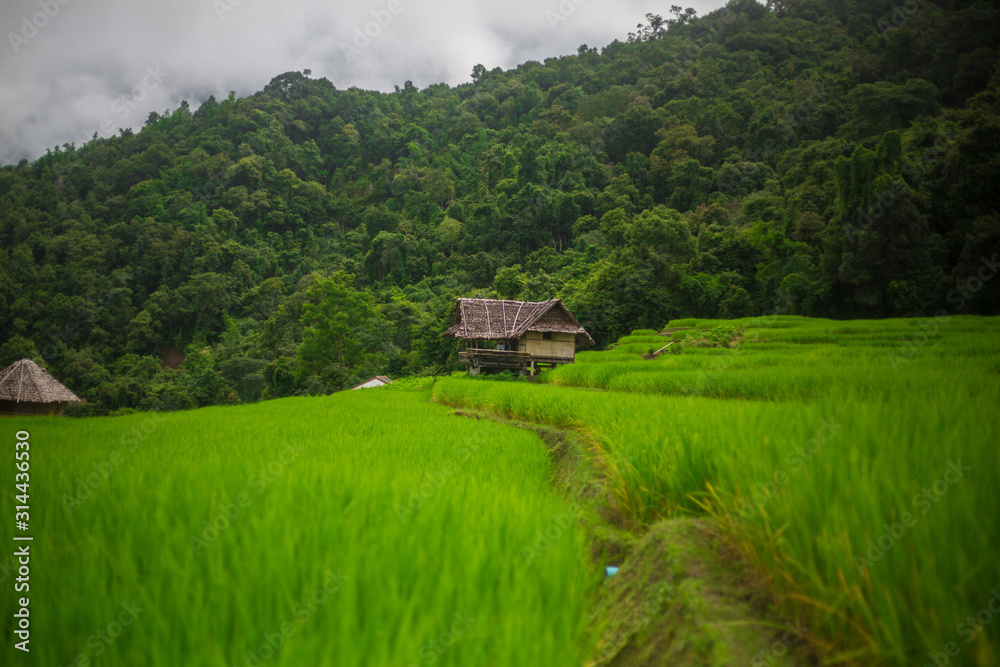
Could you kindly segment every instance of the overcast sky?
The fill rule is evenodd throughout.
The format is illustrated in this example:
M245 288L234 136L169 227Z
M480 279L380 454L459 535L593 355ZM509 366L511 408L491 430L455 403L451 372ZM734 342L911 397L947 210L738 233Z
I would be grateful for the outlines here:
M4 37L0 50L0 163L14 163L24 157L34 159L56 145L73 142L79 146L95 133L105 137L123 127L141 128L149 112L176 108L186 98L194 109L212 93L221 99L234 89L240 97L259 91L274 76L290 70L312 69L312 77L327 77L340 89L352 86L388 91L410 79L420 88L439 81L454 85L468 81L474 64L507 69L523 62L575 52L580 43L599 47L626 36L648 11L667 16L671 2L643 0L511 0L475 4L474 0L363 0L359 2L299 0L0 0L0 28ZM678 4L694 7L701 15L724 4L724 0L692 0Z

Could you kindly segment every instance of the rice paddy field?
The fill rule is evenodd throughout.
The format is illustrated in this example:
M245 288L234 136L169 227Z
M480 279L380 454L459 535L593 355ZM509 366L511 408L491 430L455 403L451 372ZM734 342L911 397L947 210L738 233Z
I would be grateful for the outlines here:
M9 517L0 523L3 635L4 664L154 666L581 665L589 642L586 626L590 592L598 580L573 508L549 489L551 463L544 444L532 433L506 425L452 416L448 408L430 403L428 390L365 390L326 397L285 399L249 406L78 420L40 418L0 421L0 434L12 459L0 469ZM15 531L11 497L14 493L13 445L18 428L30 432L30 530ZM30 591L11 595L17 572L14 533L31 535ZM14 650L15 599L30 595L30 654Z
M101 418L1 420L0 431L12 464L0 466L0 484L15 494L14 444L18 429L30 431L30 529L17 531L12 516L0 523L0 584L11 590L18 576L13 536L31 534L30 592L1 596L3 656L23 665L264 666L580 665L625 667L628 651L607 643L594 602L607 587L582 508L555 483L557 462L537 434L502 421L511 418L577 433L622 531L669 540L703 524L725 539L771 602L770 622L794 622L809 646L806 661L785 662L785 646L754 657L751 664L1000 665L1000 455L1000 318L956 317L847 323L778 316L736 321L682 320L625 337L608 351L579 353L577 363L544 373L537 384L453 377L321 397L283 399L254 405ZM13 650L19 595L30 595L31 654ZM660 582L663 599L698 598L694 588ZM714 658L675 664L744 664L713 652ZM456 409L494 414L500 421L454 415ZM657 627L667 634L673 617L664 611ZM655 541L636 549L656 559Z
M581 352L576 363L542 375L544 384L478 382L455 378L437 382L433 395L443 403L575 429L593 439L616 504L638 528L691 515L710 518L753 566L783 614L809 627L808 640L823 663L873 665L1000 665L1000 455L1000 319L963 316L905 320L839 322L782 316L735 321L684 320L668 323L663 332L637 331L606 352ZM676 343L655 359L644 358L670 341Z

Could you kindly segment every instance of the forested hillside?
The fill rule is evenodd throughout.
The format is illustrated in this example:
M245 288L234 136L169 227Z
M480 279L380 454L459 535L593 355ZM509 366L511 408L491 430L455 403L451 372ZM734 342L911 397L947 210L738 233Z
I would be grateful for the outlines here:
M34 357L89 402L83 412L156 407L180 408L340 389L367 375L439 372L454 363L453 343L440 338L457 295L564 300L601 345L639 326L655 328L679 317L732 318L774 313L844 318L999 312L1000 182L1000 11L991 2L791 0L762 4L735 0L702 19L676 8L664 19L654 14L622 41L506 71L476 66L469 84L418 89L409 82L390 94L348 88L295 71L276 76L260 93L150 114L142 131L55 149L39 160L0 167L0 363Z

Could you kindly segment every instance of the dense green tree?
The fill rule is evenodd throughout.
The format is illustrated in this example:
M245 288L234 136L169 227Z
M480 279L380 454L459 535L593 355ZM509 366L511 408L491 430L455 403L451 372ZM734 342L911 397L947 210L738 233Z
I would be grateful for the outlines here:
M651 253L662 256L674 262L682 263L692 260L696 251L696 244L690 232L689 226L678 211L661 206L641 212L626 229L624 234L626 243L637 251L641 257L646 257Z
M301 321L304 330L302 342L298 350L299 367L298 374L303 377L321 373L334 364L339 372L363 365L372 347L365 345L360 334L377 326L383 319L370 294L355 289L354 275L338 272L328 278L317 281L305 295L310 302L303 305Z
M496 273L493 286L500 298L509 299L514 299L518 297L524 289L525 285L525 277L521 265L517 264L516 265L500 268Z

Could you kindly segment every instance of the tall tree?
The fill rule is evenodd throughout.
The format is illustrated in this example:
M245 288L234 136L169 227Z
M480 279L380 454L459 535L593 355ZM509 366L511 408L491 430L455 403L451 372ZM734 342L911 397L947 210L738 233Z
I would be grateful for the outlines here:
M303 376L321 373L335 362L338 372L363 364L368 351L361 341L369 336L364 333L378 329L384 319L369 293L357 290L354 285L354 276L341 271L324 280L318 281L307 293L306 297L310 302L303 306L301 322L304 328L303 341L298 349L299 373Z

